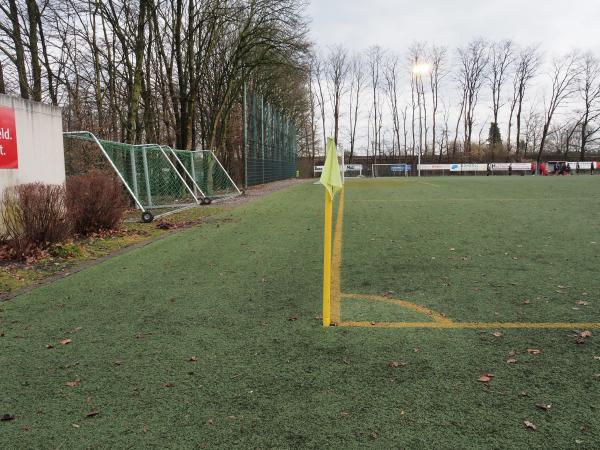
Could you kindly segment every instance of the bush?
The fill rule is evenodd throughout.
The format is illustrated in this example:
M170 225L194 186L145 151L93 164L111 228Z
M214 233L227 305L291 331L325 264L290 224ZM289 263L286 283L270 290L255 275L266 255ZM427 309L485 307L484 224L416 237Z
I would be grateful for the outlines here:
M73 176L68 178L66 184L66 200L69 217L74 232L81 235L86 235L100 231L116 229L120 224L129 204L123 194L122 184L115 176L108 172L94 170L82 175Z
M0 215L2 230L2 239L7 247L10 257L20 259L30 256L37 251L46 249L51 245L61 241L69 235L70 229L65 202L65 191L62 186L37 183L30 183L5 189L3 195Z

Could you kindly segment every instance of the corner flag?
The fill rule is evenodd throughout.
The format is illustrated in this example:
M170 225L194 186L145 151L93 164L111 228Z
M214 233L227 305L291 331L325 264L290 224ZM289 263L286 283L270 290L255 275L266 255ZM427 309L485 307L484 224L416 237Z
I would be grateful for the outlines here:
M320 179L320 183L323 184L328 191L332 199L338 191L342 189L343 185L341 177L340 169L337 157L337 151L335 141L331 138L327 139L326 159Z
M325 198L324 250L323 281L323 326L327 327L331 325L331 281L332 225L333 208L332 201L336 193L343 188L343 183L341 177L339 164L337 158L337 153L335 141L328 137L326 161L320 179L320 183L326 187Z

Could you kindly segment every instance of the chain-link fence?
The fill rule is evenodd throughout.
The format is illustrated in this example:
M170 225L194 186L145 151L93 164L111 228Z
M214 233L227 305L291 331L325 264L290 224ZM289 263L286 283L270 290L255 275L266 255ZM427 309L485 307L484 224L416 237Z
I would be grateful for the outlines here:
M296 162L298 141L296 128L291 120L275 109L260 95L253 92L249 93L244 89L244 162L245 186L261 184L296 177Z
M83 173L95 168L114 170L138 208L142 210L144 220L152 220L151 210L163 213L195 205L210 203L213 199L239 194L239 191L214 154L210 151L192 151L174 150L169 147L153 144L133 145L97 139L91 132L73 132L64 134L65 142L66 166L68 175Z

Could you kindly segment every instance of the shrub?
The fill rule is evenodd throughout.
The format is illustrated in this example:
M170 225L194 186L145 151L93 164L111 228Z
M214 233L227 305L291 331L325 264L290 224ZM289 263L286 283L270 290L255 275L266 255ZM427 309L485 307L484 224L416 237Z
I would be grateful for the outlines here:
M122 220L128 206L127 200L123 194L122 184L116 177L109 172L94 170L82 175L73 176L68 178L66 184L66 201L71 225L75 233L82 235L86 235L100 231L116 229Z
M70 229L65 202L65 191L62 186L39 183L30 183L5 189L3 195L0 215L2 230L2 239L9 250L9 256L13 258L22 259L32 255L37 251L46 249L51 245L64 239L69 235Z

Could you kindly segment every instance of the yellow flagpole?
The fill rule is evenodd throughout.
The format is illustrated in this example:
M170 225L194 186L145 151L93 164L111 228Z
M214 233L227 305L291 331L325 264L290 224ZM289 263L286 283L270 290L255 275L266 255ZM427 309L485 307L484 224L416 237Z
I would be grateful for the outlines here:
M328 190L325 190L325 212L324 235L324 256L323 279L323 327L329 327L331 322L331 264L332 252L331 248L332 240L332 199Z

